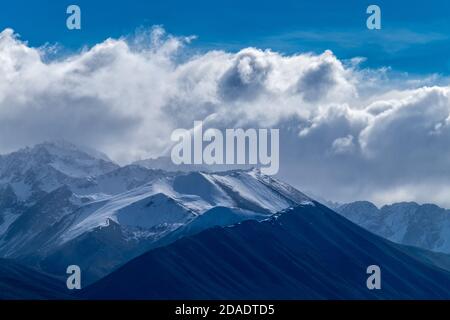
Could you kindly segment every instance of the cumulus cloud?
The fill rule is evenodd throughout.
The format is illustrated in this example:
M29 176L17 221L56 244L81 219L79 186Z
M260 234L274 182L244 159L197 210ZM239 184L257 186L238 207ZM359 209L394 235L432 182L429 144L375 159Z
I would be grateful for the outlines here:
M373 70L361 69L356 58L349 63L340 60L329 50L321 54L303 53L288 55L256 48L245 48L235 53L217 50L197 53L190 52L189 43L193 38L167 35L161 27L155 27L134 36L108 40L69 56L47 59L47 48L32 48L9 28L0 33L0 152L6 152L49 139L62 138L101 150L120 163L162 155L171 147L170 135L175 128L192 128L194 120L204 120L207 126L219 128L246 127L279 127L281 155L280 176L301 189L310 190L331 200L346 201L361 199L373 200L379 203L402 200L434 201L450 207L449 195L450 170L447 164L450 157L450 90L446 79L434 76L421 78L395 74L388 69Z

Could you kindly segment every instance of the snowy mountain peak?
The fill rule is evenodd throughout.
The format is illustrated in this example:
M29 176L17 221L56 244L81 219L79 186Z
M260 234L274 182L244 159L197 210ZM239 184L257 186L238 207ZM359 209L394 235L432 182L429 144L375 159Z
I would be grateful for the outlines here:
M357 211L359 212L363 210L366 212L374 213L372 212L378 212L378 207L374 204L372 202L366 201L356 201L354 202L348 203L341 205L338 207L338 211L344 211L348 212L352 211Z
M84 154L92 158L109 162L113 161L105 154L97 150L84 146L80 146L70 142L66 140L59 139L55 140L46 141L40 144L37 144L34 148L38 149L39 148L45 148L47 151L56 156L58 155L61 156L75 153L79 155Z
M118 165L114 164L107 156L99 152L83 147L79 147L69 142L61 140L46 142L30 147L25 148L1 157L0 162L0 177L24 175L30 170L41 171L48 169L53 169L69 177L83 177L100 175L118 168Z
M379 209L369 202L356 202L343 205L337 209L338 212L351 221L363 227L372 232L390 240L399 243L422 248L438 252L450 253L450 211L432 204L420 204L413 202L401 202L383 206Z
M387 210L402 211L408 211L415 210L420 206L418 203L414 202L398 202L400 203L396 203L388 205L383 206L381 209Z
M43 143L0 157L0 208L4 212L0 217L0 255L44 264L52 271L68 263L67 259L79 261L85 272L91 280L104 276L108 268L104 269L105 261L112 269L150 247L172 242L180 238L214 226L238 223L245 220L258 220L265 219L282 210L310 201L308 197L291 186L264 174L257 169L246 169L215 172L192 170L188 172L149 169L137 164L120 167L109 160L106 156L64 141L54 141ZM105 250L97 250L93 243L105 243ZM116 256L118 249L123 250L123 256ZM98 261L98 269L90 261ZM111 256L115 257L113 261L108 260Z

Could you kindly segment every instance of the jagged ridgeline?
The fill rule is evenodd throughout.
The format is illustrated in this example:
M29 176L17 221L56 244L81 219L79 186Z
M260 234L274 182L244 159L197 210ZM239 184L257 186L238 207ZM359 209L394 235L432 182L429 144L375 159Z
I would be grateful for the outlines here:
M0 193L1 197L0 256L15 259L57 275L65 275L65 268L70 264L77 264L81 267L85 284L91 283L137 255L156 246L165 245L177 239L216 225L226 225L249 219L263 219L281 210L309 200L307 196L287 185L262 174L257 170L242 170L213 173L209 172L183 172L148 168L148 164L116 165L103 154L62 141L38 145L0 157Z
M0 157L0 258L1 277L0 287L11 293L4 298L67 298L69 293L64 284L67 266L75 264L82 269L82 288L77 297L93 299L211 298L238 299L252 298L285 299L337 298L362 299L450 298L449 257L416 248L404 247L370 233L292 187L255 169L215 172L187 170L175 171L163 159L119 166L99 152L60 141L37 145ZM372 264L380 265L383 271L383 291L369 291L366 286L366 267ZM34 281L35 287L27 288L26 281ZM159 168L152 168L151 163L157 163Z

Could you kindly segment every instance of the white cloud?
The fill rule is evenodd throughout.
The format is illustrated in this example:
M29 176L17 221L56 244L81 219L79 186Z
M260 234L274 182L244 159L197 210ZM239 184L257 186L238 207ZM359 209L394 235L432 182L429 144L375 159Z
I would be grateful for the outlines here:
M355 146L353 141L353 137L352 135L348 135L345 137L338 138L333 142L332 146L333 152L338 153L336 154L343 153L352 152Z
M309 53L290 55L254 48L246 48L236 53L217 51L191 54L187 45L193 38L182 38L166 35L163 29L156 27L132 37L108 40L67 57L48 61L44 48L31 48L9 29L0 32L0 151L5 152L48 139L63 138L99 149L121 163L162 154L170 145L170 133L176 128L191 128L194 120L203 120L211 126L222 128L235 126L280 128L281 167L280 175L294 185L335 200L369 199L381 203L396 194L404 194L420 181L421 191L450 183L450 171L448 167L450 134L450 91L447 80L436 76L420 78L395 74L386 69L374 70L360 69L358 62L342 63L330 50L318 55ZM450 207L450 194L443 190L437 198L430 194L430 198ZM427 199L420 192L410 191L418 199ZM431 83L440 85L425 87Z

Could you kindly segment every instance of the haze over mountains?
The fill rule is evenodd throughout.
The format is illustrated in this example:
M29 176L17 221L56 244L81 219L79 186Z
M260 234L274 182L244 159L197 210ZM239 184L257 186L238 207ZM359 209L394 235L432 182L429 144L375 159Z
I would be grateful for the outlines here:
M449 280L450 260L447 256L398 245L367 232L294 188L255 169L214 172L158 170L136 163L122 167L110 161L106 155L62 141L44 143L0 157L0 256L5 267L3 273L14 273L24 263L36 270L41 283L48 284L46 273L64 277L68 265L76 264L81 267L84 287L89 286L81 294L83 298L253 298L257 297L274 298L437 298L450 297L450 286L445 286ZM367 292L365 268L370 264L386 266L386 289L383 293ZM410 238L417 235L416 245L433 250L446 247L441 241L430 242L422 239L435 239L434 226L441 220L437 219L422 233L408 233ZM52 287L36 298L55 298ZM24 271L27 280L32 272ZM65 298L68 292L63 289L61 293ZM396 242L404 238L390 237ZM417 211L406 216L416 217ZM411 219L398 222L413 223ZM25 288L17 288L21 293Z
M382 206L381 208L376 207L373 203L365 201L360 201L342 205L336 208L336 211L353 222L378 235L397 243L414 246L437 252L450 254L450 210L442 208L432 204L418 204L414 202L405 202Z

